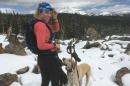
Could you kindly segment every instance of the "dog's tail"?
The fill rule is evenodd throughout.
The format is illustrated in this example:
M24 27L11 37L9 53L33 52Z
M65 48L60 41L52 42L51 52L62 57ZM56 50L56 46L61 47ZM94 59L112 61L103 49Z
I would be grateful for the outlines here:
M86 77L86 86L91 86L91 81L96 81L92 73L92 70L91 69L87 72Z
M86 75L86 85L84 86L89 86L90 80L91 70L87 72Z

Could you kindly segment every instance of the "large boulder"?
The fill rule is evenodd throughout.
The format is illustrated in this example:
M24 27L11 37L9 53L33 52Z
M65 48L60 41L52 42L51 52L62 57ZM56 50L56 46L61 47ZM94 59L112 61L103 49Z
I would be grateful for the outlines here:
M126 67L122 67L124 68L119 69L116 74L116 82L119 86L123 86L122 79L122 77L126 74L130 73L130 70Z
M22 45L18 40L16 35L15 34L11 34L13 35L10 35L9 40L8 38L9 43L6 47L5 45L5 53L15 54L18 55L22 55L22 56L26 55L25 48L24 50L24 46L22 46Z
M15 74L6 73L1 75L0 76L0 86L10 86L13 82L18 80L18 76Z
M97 47L97 48L101 46L102 45L98 42L95 42L90 44L88 41L83 48L85 49L89 49L93 47Z

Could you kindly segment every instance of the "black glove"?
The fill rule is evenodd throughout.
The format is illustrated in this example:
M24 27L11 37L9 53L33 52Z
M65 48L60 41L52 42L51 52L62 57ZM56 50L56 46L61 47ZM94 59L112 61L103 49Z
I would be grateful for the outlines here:
M71 54L71 58L72 56L76 61L80 62L81 60L78 56L76 52L74 52Z

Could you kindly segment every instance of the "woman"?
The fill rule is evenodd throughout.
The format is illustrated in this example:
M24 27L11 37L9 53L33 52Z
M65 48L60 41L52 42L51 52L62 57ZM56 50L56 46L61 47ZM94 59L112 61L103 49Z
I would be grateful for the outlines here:
M51 81L52 86L62 86L63 83L67 83L67 79L66 75L63 71L61 67L61 61L58 56L57 51L61 50L60 49L60 45L58 44L53 43L52 41L53 37L53 33L58 32L59 30L59 23L57 18L57 14L55 10L50 6L50 4L43 2L44 3L40 3L34 16L36 20L38 20L34 25L34 31L36 38L37 44L37 48L42 52L39 52L38 57L38 64L40 68L41 72L42 80L42 85L40 86L48 86L50 81ZM52 25L49 25L49 21L51 24ZM51 19L51 23L50 21L50 20Z

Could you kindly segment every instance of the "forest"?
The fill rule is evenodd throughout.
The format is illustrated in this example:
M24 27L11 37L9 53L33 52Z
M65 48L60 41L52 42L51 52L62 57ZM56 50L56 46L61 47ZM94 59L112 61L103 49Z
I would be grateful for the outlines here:
M58 16L58 17L60 24L61 29L59 33L56 36L57 38L62 39L77 38L81 39L85 39L85 37L94 33L95 31L99 37L97 38L101 38L104 37L108 35L119 35L130 34L130 14L119 16L120 15L108 16L96 16L92 15L92 16L87 15L73 14L64 13L60 13ZM12 28L13 33L18 34L20 33L24 35L27 28L26 27L27 23L34 19L32 14L24 14L12 13L8 14L2 13L0 11L0 33L6 33L8 28ZM90 30L95 30L94 32Z

